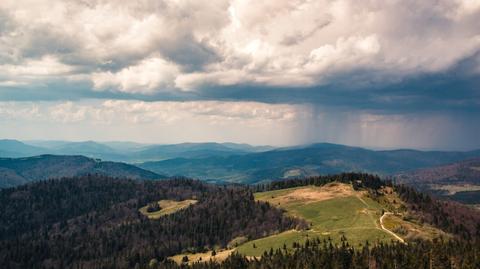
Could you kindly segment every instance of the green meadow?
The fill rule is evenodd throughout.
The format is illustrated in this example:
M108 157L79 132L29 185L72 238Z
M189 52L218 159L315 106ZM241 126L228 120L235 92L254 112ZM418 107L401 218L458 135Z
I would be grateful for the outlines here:
M264 201L274 200L273 205L278 206L286 210L288 214L305 219L311 225L309 230L303 231L292 230L248 242L238 247L237 251L242 254L249 256L261 256L264 251L268 251L272 248L274 249L283 248L292 249L293 242L303 243L309 238L318 238L327 240L331 240L333 244L340 244L342 236L346 237L350 245L356 246L360 246L367 241L371 243L394 240L392 236L384 231L380 228L379 219L382 213L382 206L365 195L360 192L342 193L341 197L325 198L329 193L323 193L320 187L309 186L305 187L279 190L267 192L259 193L255 195L256 199ZM319 201L314 201L315 199L310 196L307 202L302 198L302 191L309 193L318 193ZM299 198L295 200L295 195L292 197L293 192L299 193ZM344 189L346 185L338 185Z

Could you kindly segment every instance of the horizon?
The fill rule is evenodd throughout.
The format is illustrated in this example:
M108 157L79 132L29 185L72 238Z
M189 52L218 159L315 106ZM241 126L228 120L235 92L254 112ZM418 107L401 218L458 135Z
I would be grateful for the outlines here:
M220 145L228 144L245 145L255 147L269 147L273 148L265 151L271 150L313 146L322 144L361 148L374 151L386 151L405 150L426 151L463 152L467 152L480 150L480 148L460 149L438 148L422 148L388 147L366 147L322 141L303 144L279 145L259 144L255 144L227 141L186 141L175 143L153 143L134 141L125 141L113 140L109 141L93 140L50 140L40 139L24 140L12 138L0 138L0 142L6 140L13 141L17 141L25 144L47 149L50 147L37 145L36 143L46 143L50 142L69 143L86 143L91 142L104 145L110 147L109 143L129 143L136 144L143 147L156 146L191 144L222 144Z

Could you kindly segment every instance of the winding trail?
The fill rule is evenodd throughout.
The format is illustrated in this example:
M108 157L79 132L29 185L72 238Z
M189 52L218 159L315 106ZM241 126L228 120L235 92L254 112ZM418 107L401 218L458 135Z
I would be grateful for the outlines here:
M393 215L393 213L389 212L384 212L380 219L380 223L382 230L383 230L390 234L400 241L401 243L406 244L406 242L399 236L393 232L389 230L384 227L383 220L386 215Z

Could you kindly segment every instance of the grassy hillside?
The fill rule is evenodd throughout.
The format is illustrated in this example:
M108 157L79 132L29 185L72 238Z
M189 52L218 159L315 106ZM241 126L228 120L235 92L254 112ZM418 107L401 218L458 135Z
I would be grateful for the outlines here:
M286 210L288 214L304 219L310 224L309 230L301 231L293 230L268 237L255 240L238 247L238 251L242 254L250 256L259 256L265 251L285 247L292 250L294 242L303 243L309 238L318 237L322 239L331 238L335 244L340 243L343 236L347 238L349 243L358 246L368 241L373 243L382 241L386 242L396 239L380 228L379 220L382 214L382 205L368 198L365 192L357 192L349 185L337 183L332 183L322 187L309 186L257 193L254 197L260 201L265 201Z
M381 242L388 243L393 241L402 243L418 239L450 238L450 235L421 221L413 216L407 209L406 205L394 191L393 188L385 185L376 190L366 188L354 189L351 184L334 182L319 186L309 185L254 193L255 201L266 202L285 211L287 215L306 221L307 225L298 226L293 229L249 241L244 237L236 243L231 243L227 249L215 249L219 256L212 256L211 251L200 253L183 253L170 258L178 263L187 259L189 263L197 261L223 260L228 256L224 253L236 252L242 255L259 257L271 250L282 249L289 252L293 251L308 240L317 239L329 241L334 245L342 245L344 242L351 246L362 247L368 242L372 246Z
M362 246L368 241L372 245L380 242L401 241L417 239L431 239L439 237L451 237L442 231L431 226L420 222L413 218L406 220L408 214L403 203L390 187L380 188L381 198L376 201L370 198L367 190L355 191L351 185L340 183L331 183L321 187L307 186L255 193L256 200L268 202L275 206L286 210L287 214L306 220L311 226L306 230L292 230L251 241L241 245L236 249L239 253L248 256L260 256L271 249L282 249L293 250L296 243L303 244L308 239L318 238L322 240L330 240L334 244L341 244L342 240L346 238L349 244L358 247Z

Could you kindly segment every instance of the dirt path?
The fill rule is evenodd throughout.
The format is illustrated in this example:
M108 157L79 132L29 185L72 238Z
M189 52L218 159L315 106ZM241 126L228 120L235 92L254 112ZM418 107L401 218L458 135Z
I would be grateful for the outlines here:
M370 207L360 195L356 195L356 196L365 206L366 210L369 210L370 208ZM374 218L371 214L368 214L368 215L374 224L379 230L380 228L378 224Z
M406 244L404 240L399 236L393 232L389 230L384 227L383 220L386 215L391 215L394 213L388 212L384 212L380 219L380 223L382 230L383 230L390 234L400 241L402 243Z

